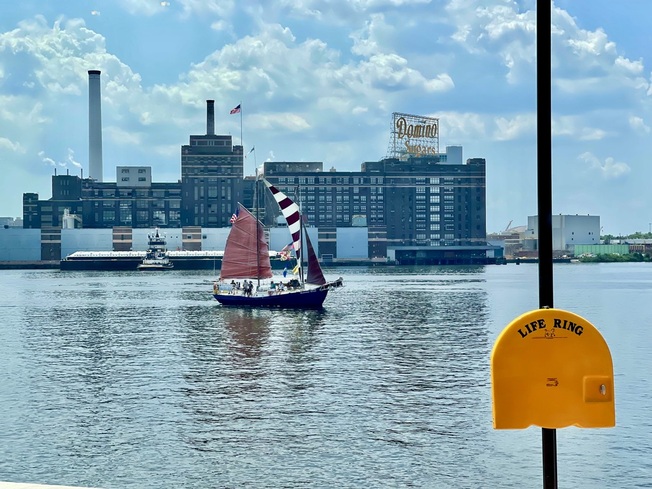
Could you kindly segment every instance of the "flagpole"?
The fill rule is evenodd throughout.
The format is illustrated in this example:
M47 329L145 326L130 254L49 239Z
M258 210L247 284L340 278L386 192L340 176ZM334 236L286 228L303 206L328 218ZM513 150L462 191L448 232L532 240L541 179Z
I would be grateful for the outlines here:
M240 129L241 143L243 155L244 155L244 150L245 148L243 140L243 114L242 116L243 111L242 106L242 102L240 102L239 105L240 109L239 114L240 112ZM246 172L244 166L245 162L243 158L243 179L246 174Z

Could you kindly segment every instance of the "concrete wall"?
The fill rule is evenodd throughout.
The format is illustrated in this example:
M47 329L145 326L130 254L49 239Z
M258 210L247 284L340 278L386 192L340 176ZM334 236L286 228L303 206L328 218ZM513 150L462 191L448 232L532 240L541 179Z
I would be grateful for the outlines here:
M337 258L340 259L367 259L369 255L368 236L368 228L337 228L336 246Z
M77 251L112 251L112 229L61 229L61 257L63 258Z
M8 229L0 228L0 261L39 261L41 257L41 229L10 228ZM63 258L77 251L113 251L113 229L61 229L61 257ZM345 259L368 259L368 227L337 228L337 257ZM204 228L202 232L202 251L223 251L230 228ZM279 251L293 240L287 227L270 228L270 250ZM166 238L168 250L182 250L182 228L161 228L160 231ZM145 251L148 246L148 235L155 229L132 229L132 251ZM319 257L318 227L306 227L316 253Z
M227 228L202 228L202 250L207 251L223 251L225 247L226 241L231 227Z
M39 261L41 258L41 229L8 228L0 227L0 261Z

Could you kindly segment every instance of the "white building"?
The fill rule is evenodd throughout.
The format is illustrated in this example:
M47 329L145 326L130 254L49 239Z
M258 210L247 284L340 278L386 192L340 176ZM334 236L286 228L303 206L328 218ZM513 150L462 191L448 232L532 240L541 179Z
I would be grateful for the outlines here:
M572 253L574 245L578 244L585 245L595 245L600 244L600 217L588 215L560 215L552 215L552 238L553 250L558 251L568 251ZM538 216L528 216L528 222L527 229L523 236L523 240L533 239L538 240Z

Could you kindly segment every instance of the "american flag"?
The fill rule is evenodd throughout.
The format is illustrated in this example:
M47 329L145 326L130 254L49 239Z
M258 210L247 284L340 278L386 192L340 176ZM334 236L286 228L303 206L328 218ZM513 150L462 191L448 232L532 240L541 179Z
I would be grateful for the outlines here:
M230 219L230 223L233 224L237 220L239 211L240 210L236 209L236 212L232 214L231 218Z
M231 115L239 113L241 110L241 104L238 104L237 106L232 109L231 109L230 113Z
M284 247L279 253L279 256L282 261L284 261L288 260L291 256L291 252L293 244L294 243L290 243Z

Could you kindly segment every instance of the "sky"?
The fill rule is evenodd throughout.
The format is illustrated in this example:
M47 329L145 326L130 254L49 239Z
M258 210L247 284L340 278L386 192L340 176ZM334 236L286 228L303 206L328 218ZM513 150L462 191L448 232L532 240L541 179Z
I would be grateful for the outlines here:
M177 182L180 178L181 147L193 135L206 134L206 99L215 99L215 133L230 135L249 152L244 173L251 174L263 161L322 161L325 169L359 172L362 162L379 160L388 154L393 112L440 118L440 147L463 145L463 158L487 159L487 232L527 224L527 217L537 213L536 42L536 4L534 0L267 0L252 3L232 0L20 0L0 0L0 216L22 217L22 193L36 191L41 199L50 199L53 172L88 175L88 70L101 70L104 181L116 181L115 166L151 166L154 182ZM652 231L652 28L652 1L555 0L552 6L552 68L553 214L600 215L603 235ZM242 114L228 114L239 103Z

